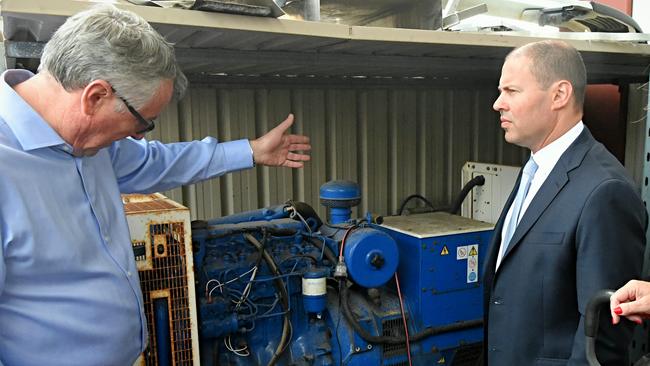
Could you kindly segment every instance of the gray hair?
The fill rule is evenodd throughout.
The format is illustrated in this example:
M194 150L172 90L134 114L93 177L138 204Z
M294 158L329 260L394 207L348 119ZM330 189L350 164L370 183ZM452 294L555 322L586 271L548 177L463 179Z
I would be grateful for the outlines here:
M530 58L531 62L531 71L542 88L546 89L553 83L560 80L566 80L570 82L573 88L575 104L578 107L582 107L584 103L586 84L586 68L580 53L572 46L565 42L554 40L546 40L528 44L520 47L512 51L507 57L508 58L519 56L524 56Z
M39 69L49 73L68 91L83 88L94 80L104 80L110 83L118 95L124 98L137 109L142 108L155 94L164 80L174 80L174 94L178 99L182 98L187 86L187 80L176 61L173 45L168 42L141 17L132 12L119 9L111 5L103 4L73 15L56 31L44 48Z

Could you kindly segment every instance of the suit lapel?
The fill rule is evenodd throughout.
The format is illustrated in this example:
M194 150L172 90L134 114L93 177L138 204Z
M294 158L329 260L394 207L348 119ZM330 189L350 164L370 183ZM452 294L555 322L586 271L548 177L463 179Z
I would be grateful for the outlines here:
M557 195L567 183L569 180L569 172L579 166L582 162L586 154L595 141L586 126L581 134L577 138L562 155L553 169L532 200L525 212L516 228L510 243L502 261L502 265L512 251L518 246L522 239L535 223Z
M568 180L567 170L560 169L559 163L554 168L538 191L518 223L507 250L504 255L503 261L508 255L520 242L522 238L530 229L552 201L566 184Z

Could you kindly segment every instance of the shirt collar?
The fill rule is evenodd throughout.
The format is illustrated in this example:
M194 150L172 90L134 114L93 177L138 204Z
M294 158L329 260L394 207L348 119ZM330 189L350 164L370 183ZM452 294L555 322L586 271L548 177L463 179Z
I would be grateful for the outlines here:
M69 146L35 110L13 89L13 86L34 76L32 72L25 70L8 70L0 75L0 116L12 131L20 144L25 151L48 147L64 145L64 149Z
M579 121L576 125L560 137L548 145L531 155L539 167L538 170L549 171L553 168L562 155L577 138L584 129L584 125L582 121Z

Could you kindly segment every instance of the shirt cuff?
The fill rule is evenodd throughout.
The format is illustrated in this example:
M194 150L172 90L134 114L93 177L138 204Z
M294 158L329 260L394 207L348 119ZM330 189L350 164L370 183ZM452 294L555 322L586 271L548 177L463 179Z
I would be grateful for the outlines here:
M220 143L222 144L225 155L225 161L228 165L228 170L233 171L255 167L255 164L253 158L252 150L248 139L237 140Z
M250 141L248 141L249 143L250 150L251 156L253 167L257 166L256 165L256 162L254 156L254 151L252 147L252 145Z

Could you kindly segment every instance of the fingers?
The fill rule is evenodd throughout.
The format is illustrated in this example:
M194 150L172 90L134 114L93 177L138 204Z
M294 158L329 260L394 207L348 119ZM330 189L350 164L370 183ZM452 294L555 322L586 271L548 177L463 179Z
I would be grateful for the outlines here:
M629 315L625 316L621 315L621 316L612 317L612 324L616 325L620 322L623 317L637 324L642 324L643 322L643 317L642 317L638 315Z
M626 318L634 322L639 325L643 323L643 320L641 316L637 315L629 315L631 316L627 316Z
M612 323L616 324L620 321L620 317L625 317L639 324L643 323L641 318L650 316L650 283L643 281L632 280L615 292L610 299L610 311L612 315Z
M630 301L636 300L636 292L635 287L637 281L633 280L617 290L610 298L610 308L613 310L618 304Z
M647 316L650 312L650 306L648 298L641 298L636 300L625 303L621 303L617 308L614 308L614 312L621 316L625 316L629 318L632 316Z
M308 161L311 159L310 155L305 154L293 153L291 152L287 154L287 160L294 161Z
M310 138L306 136L286 133L293 124L295 119L293 114L289 114L286 119L270 131L258 139L251 141L251 144L256 162L261 165L274 166L281 166L293 168L301 168L304 166L303 162L311 160L311 157L306 152L311 150Z
M294 115L290 113L285 120L276 126L273 130L277 130L283 134L286 131L291 127L294 121Z
M297 144L295 145L301 144L305 146L312 146L308 143L310 142L310 138L308 136L300 135L290 134L285 136L284 137L284 138L288 143L293 144Z
M305 165L300 161L285 160L285 161L282 165L282 166L292 168L301 168Z
M288 148L291 151L307 151L311 150L311 145L307 144L290 144Z
M621 300L620 300L623 296L619 292L623 291L623 288L622 288L618 290L610 297L610 312L612 319L612 324L617 324L620 322L620 318L619 314L621 314L621 309L619 305L621 304Z
M618 289L610 298L610 311L612 318L612 324L617 324L620 322L620 318L623 314L623 308L621 305L624 303L635 300L635 292L633 289L634 285L633 281L629 281L626 285Z
M304 154L293 153L291 152L287 154L287 158L285 160L281 165L285 167L294 168L301 168L304 166L303 161L308 161L312 158L308 155Z
M618 305L613 309L612 313L612 324L619 324L621 317L625 317L625 318L638 324L642 324L643 320L644 314L634 309L636 307L640 307L634 301L629 303L625 303Z

